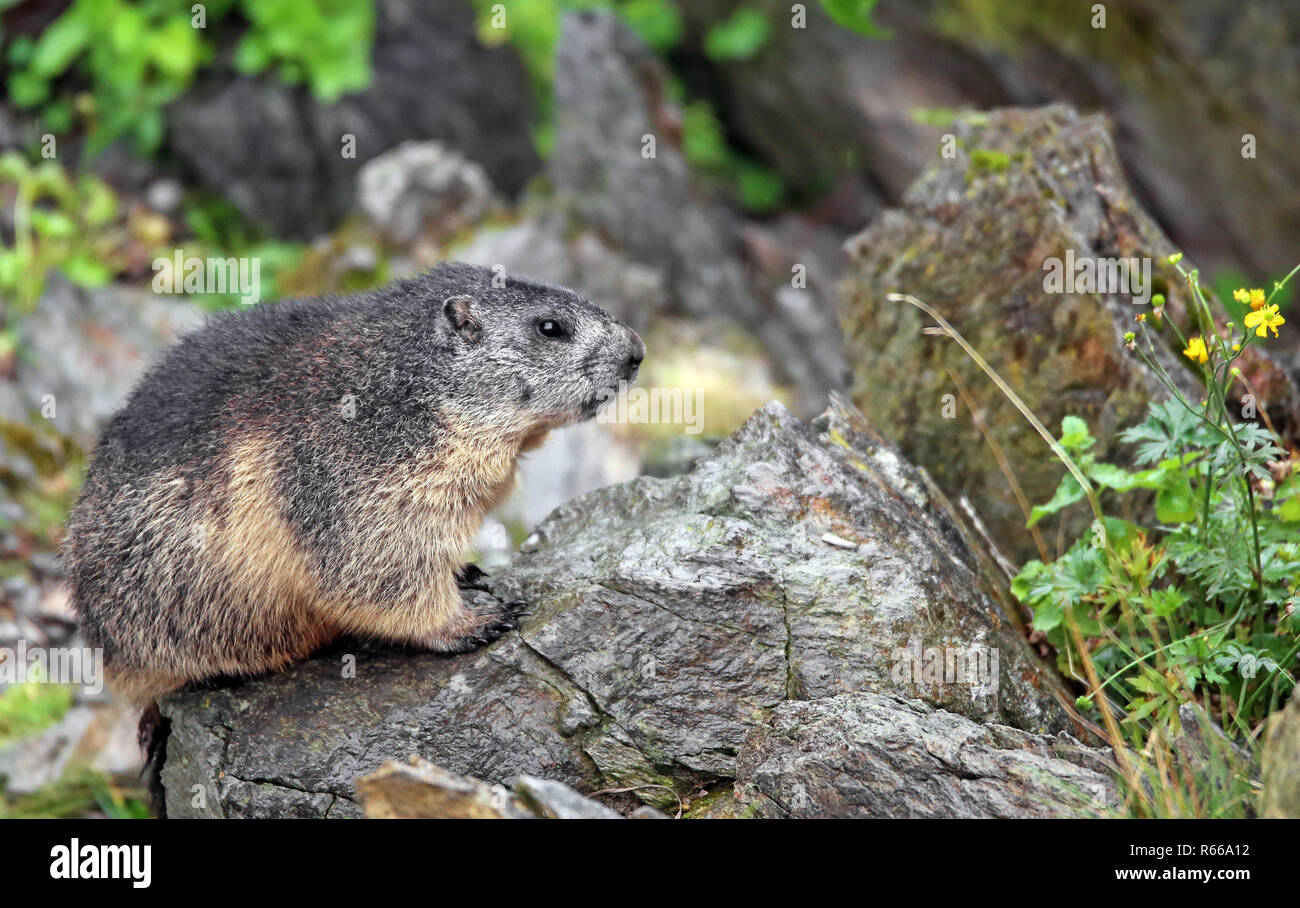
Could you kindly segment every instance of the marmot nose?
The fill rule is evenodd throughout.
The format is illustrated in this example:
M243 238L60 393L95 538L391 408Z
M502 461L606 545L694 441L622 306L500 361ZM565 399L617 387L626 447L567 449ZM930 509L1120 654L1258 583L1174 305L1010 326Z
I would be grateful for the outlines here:
M629 381L634 378L646 352L645 346L639 335L629 329L632 341L632 345L623 368L624 377Z

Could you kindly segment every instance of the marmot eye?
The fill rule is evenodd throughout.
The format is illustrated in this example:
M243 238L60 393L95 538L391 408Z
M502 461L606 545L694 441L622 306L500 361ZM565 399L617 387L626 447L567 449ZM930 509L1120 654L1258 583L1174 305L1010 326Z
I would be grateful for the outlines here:
M567 336L567 332L561 324L553 320L544 319L537 322L537 331L544 337L550 339L559 339Z

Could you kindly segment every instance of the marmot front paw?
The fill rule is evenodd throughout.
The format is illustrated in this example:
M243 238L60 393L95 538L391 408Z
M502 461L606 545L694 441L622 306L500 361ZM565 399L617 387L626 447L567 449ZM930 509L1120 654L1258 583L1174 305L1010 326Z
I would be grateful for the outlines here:
M503 603L499 612L483 616L484 622L473 631L465 636L454 639L445 651L455 653L469 652L483 647L495 641L509 631L519 629L519 618L530 613L529 604L521 600Z

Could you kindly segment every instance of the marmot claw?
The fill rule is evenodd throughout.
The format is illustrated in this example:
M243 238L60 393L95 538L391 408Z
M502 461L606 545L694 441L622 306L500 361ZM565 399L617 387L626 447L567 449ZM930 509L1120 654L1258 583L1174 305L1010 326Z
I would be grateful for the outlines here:
M469 635L458 640L451 651L456 652L469 652L491 644L511 630L517 630L520 625L519 618L532 613L528 610L528 604L520 599L502 604L500 612L493 615L488 622Z

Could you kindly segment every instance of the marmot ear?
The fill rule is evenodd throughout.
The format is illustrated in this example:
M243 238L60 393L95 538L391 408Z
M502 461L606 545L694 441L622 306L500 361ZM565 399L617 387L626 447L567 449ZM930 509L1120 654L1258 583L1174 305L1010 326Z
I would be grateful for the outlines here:
M467 296L453 296L446 299L444 303L444 312L453 330L463 337L469 344L475 344L480 340L482 333L481 325L472 311L473 301Z

